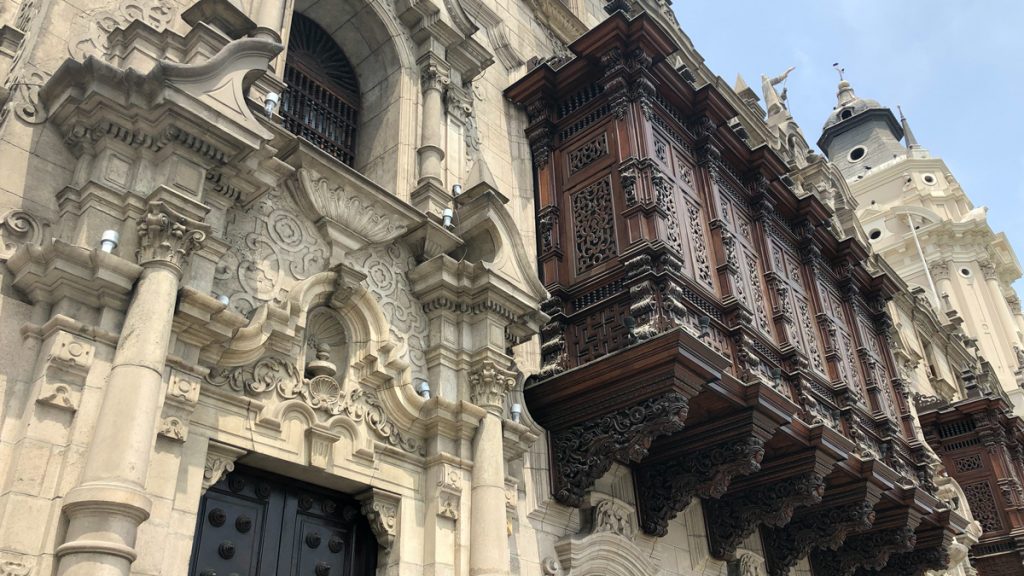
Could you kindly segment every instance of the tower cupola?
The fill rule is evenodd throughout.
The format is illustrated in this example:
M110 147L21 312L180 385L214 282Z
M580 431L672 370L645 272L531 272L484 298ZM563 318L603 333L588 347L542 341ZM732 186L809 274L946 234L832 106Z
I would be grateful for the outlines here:
M906 150L900 143L904 135L903 128L891 110L875 100L857 96L850 82L844 79L840 81L837 91L837 103L824 125L822 134L817 143L828 158L837 165L847 180L862 177L882 164L906 155Z

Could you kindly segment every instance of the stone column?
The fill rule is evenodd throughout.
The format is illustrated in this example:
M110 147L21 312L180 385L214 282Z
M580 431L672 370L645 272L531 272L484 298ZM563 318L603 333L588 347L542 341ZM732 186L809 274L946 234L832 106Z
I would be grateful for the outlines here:
M256 9L253 15L253 19L256 23L257 27L253 34L256 38L264 38L276 42L281 42L282 16L284 11L285 3L283 0L259 0L256 4Z
M1011 350L1015 347L1020 347L1020 342L1016 333L1016 324L1011 314L1001 287L997 272L995 266L989 261L982 261L981 268L983 273L1001 326L1003 335ZM1016 368L1011 363L1010 369Z
M421 114L421 131L420 146L417 151L419 163L419 177L416 190L412 193L412 203L423 212L440 215L442 210L450 206L451 197L444 186L443 161L445 157L442 129L444 120L443 93L450 82L446 62L429 53L421 64L421 75L423 94Z
M65 543L56 549L60 576L128 576L136 554L134 547L138 527L149 515L151 502L145 492L145 484L157 432L156 425L164 392L163 371L167 355L178 286L183 264L205 238L207 227L178 213L161 201L152 201L138 223L139 245L137 256L143 271L128 309L79 486L70 491L63 503L63 511L69 519Z
M487 410L487 414L482 418L474 439L470 526L472 537L470 541L470 576L506 575L510 572L505 490L505 464L503 447L502 416L506 395L515 386L515 379L511 373L496 366L489 360L485 360L470 376L471 396L472 402Z
M1015 319L1017 329L1021 335L1024 335L1024 312L1022 312L1021 301L1019 297L1014 293L1007 297L1006 296L1006 301Z

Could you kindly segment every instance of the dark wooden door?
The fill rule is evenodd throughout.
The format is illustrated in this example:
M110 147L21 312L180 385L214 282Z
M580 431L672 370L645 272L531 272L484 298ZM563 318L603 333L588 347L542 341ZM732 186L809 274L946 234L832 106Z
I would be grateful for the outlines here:
M375 574L377 544L366 520L359 512L358 503L351 497L292 480L239 466L236 470L209 489L201 501L189 576L362 576Z

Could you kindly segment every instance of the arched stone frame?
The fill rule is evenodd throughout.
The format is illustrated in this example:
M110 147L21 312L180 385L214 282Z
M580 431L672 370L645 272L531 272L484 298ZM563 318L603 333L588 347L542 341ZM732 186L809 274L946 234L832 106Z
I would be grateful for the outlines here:
M294 9L313 20L330 35L346 55L356 71L360 86L361 108L357 133L355 169L399 198L408 199L415 180L415 148L418 132L419 75L412 49L404 28L396 16L390 3L385 0L371 0L347 3L329 2L325 0L295 0ZM284 40L286 46L290 30L286 30ZM290 27L290 16L284 26Z
M609 532L597 532L581 538L571 538L560 541L554 546L564 575L569 576L653 576L657 571L655 567L636 545L620 535Z

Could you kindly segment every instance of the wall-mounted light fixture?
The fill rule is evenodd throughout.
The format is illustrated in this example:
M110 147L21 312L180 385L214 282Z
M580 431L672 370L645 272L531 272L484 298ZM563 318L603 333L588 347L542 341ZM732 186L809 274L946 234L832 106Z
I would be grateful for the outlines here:
M510 408L510 412L511 420L516 423L520 422L522 412L522 408L521 404L517 403L513 403Z
M457 197L462 194L462 186L459 184L454 184L452 187L452 193L453 197Z
M279 102L280 97L278 93L272 92L268 92L265 97L264 106L265 115L270 119L273 115L275 110Z
M431 396L431 390L429 382L423 379L417 379L414 383L416 393L424 399L429 400Z
M442 226L447 230L453 230L454 228L452 222L454 211L450 208L444 208L442 214Z
M100 244L100 248L103 252L110 253L119 246L119 233L114 230L107 230L102 233Z

